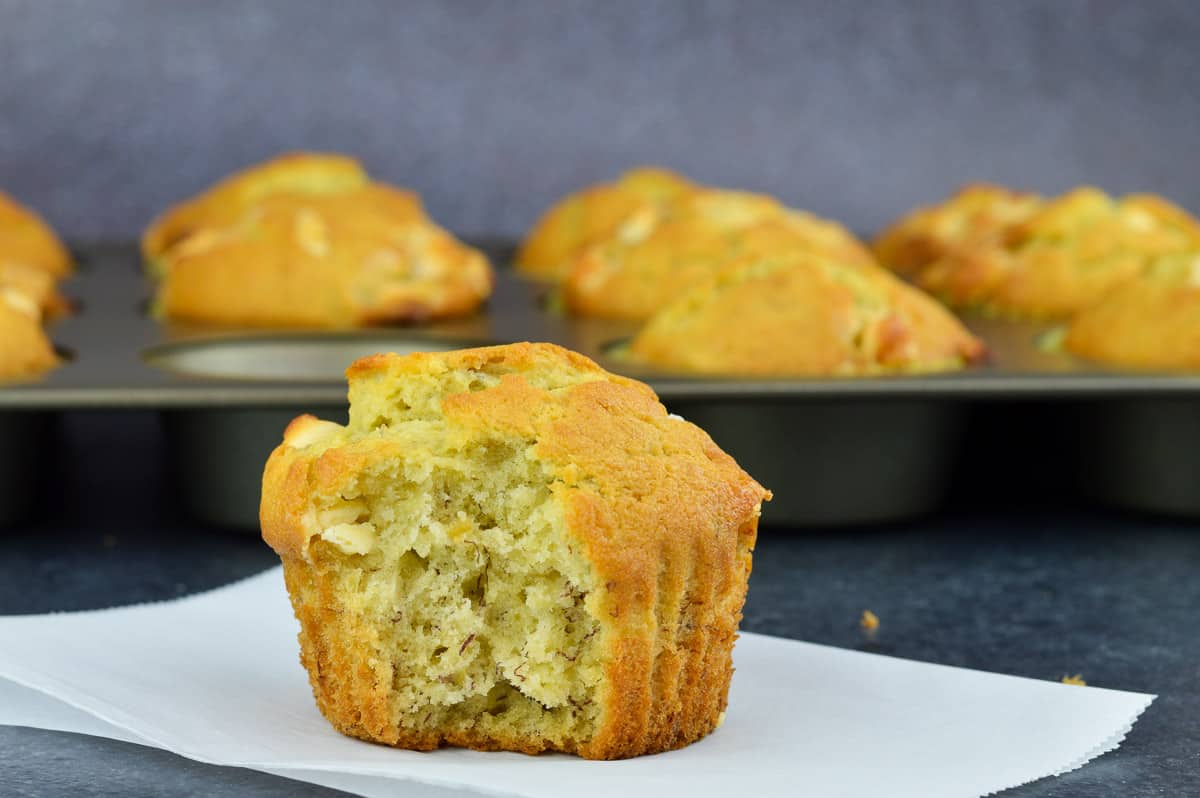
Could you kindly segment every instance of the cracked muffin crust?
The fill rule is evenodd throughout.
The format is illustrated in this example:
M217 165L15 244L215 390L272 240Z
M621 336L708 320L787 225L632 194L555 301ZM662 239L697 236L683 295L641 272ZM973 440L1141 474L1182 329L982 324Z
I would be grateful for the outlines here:
M153 273L161 273L165 268L164 258L171 249L195 234L232 225L267 197L280 194L320 195L344 193L366 186L371 181L362 166L353 159L339 155L312 153L290 153L241 171L221 181L198 196L174 206L155 219L143 234L141 245L144 259Z
M566 278L575 259L586 247L612 236L626 219L640 212L666 205L697 188L690 181L668 170L642 166L627 172L614 182L592 186L567 196L547 210L530 231L517 254L515 262L518 272L535 279L556 282Z
M337 729L353 737L423 751L445 745L533 753L554 749L600 760L628 757L681 747L710 733L722 721L731 672L731 654L747 586L761 502L770 496L701 430L666 411L646 385L607 373L581 355L547 344L516 344L446 353L371 356L350 367L350 420L346 427L305 416L294 420L265 468L261 516L263 537L281 556L291 601L301 625L300 652L320 710Z
M415 194L366 179L357 163L340 156L287 156L224 181L207 194L168 213L148 231L143 246L162 274L154 309L163 318L221 325L339 328L392 323L410 323L460 316L474 312L490 295L494 278L486 258L430 221Z
M823 256L804 252L777 256L749 256L731 264L706 281L692 288L653 316L631 341L626 356L632 361L671 371L687 373L773 377L796 376L847 376L956 370L983 357L985 348L945 307L876 266L847 266Z
M1000 189L976 187L958 194L942 206L919 210L884 233L874 247L883 264L910 275L918 285L955 307L976 309L997 316L1038 319L1064 319L1102 299L1109 292L1142 273L1160 256L1191 251L1200 246L1200 224L1185 211L1155 195L1131 195L1116 199L1093 187L1078 188L1050 200Z
M991 246L1003 241L1008 229L1028 218L1044 205L1044 199L1035 194L1015 191L991 184L975 183L964 187L940 204L918 208L894 223L878 236L872 247L880 263L899 274L918 275L931 264L960 251L969 251Z
M865 247L840 225L801 211L790 210L771 197L745 192L706 189L693 192L668 206L647 209L627 218L611 238L587 249L579 256L561 289L567 309L578 315L613 319L644 320L688 289L739 257L807 252L821 253L850 265L872 264L872 257Z

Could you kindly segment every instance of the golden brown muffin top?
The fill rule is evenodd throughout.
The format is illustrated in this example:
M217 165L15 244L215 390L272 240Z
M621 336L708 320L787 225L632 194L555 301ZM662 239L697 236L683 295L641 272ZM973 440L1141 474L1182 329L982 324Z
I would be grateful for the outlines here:
M614 237L581 253L561 290L568 310L579 315L643 321L692 285L712 275L731 260L748 255L795 251L824 253L849 263L871 263L870 253L841 226L803 212L790 210L769 196L743 192L707 189L694 192L665 207L646 209L626 219Z
M1018 251L1041 245L1062 244L1073 247L1082 259L1098 259L1110 256L1114 250L1126 249L1153 254L1168 252L1187 244L1188 239L1199 240L1200 226L1183 210L1160 197L1141 194L1117 199L1096 188L1082 187L1070 191L1044 204L1037 212L1010 226L1003 239L1007 249Z
M44 271L55 277L66 276L72 269L71 258L65 247L44 220L30 209L19 204L10 196L0 191L0 260Z
M168 254L169 267L157 296L157 311L166 318L231 325L341 327L442 318L471 312L489 296L494 278L484 255L464 245L428 220L416 195L375 182L353 189L325 194L277 194L264 197L234 223L222 228L205 228L177 244Z
M975 215L961 211L959 197L932 211L920 211L883 235L875 247L885 264L912 274L917 284L957 307L973 307L996 315L1037 318L1063 318L1099 300L1115 287L1141 273L1155 257L1194 250L1200 240L1200 225L1188 213L1155 195L1132 195L1118 200L1092 187L1081 187L1048 201L1022 194L1015 200L998 191L973 193L980 210ZM951 219L957 224L955 236L930 237L930 219ZM935 254L922 262L917 253Z
M518 271L532 278L557 282L566 277L576 256L585 248L614 234L626 219L643 210L656 208L673 201L695 189L695 185L681 176L664 169L642 167L628 172L612 183L593 186L567 196L547 210L535 224L517 254L515 263Z
M982 357L985 347L941 305L875 266L849 267L817 254L798 253L774 257L752 256L734 262L682 295L651 318L629 345L629 359L665 370L720 375L771 376L829 376L953 370Z
M884 230L873 243L874 254L881 264L901 274L911 274L953 252L986 246L1003 239L1009 227L1026 219L1043 206L1044 200L1035 194L1015 191L1000 186L977 182L964 187L940 204L917 208Z
M56 366L58 359L50 342L42 328L40 311L36 303L25 293L0 285L0 380L20 379L38 375Z
M1067 329L1064 345L1067 350L1085 359L1129 369L1200 370L1200 247L1193 253L1159 258L1141 275L1123 284L1094 305L1083 310L1073 318Z
M266 468L261 519L264 539L284 558L305 558L310 539L320 532L308 519L311 494L331 492L351 479L368 459L383 454L410 462L480 443L517 448L540 463L565 514L568 534L576 538L607 590L605 609L651 623L660 552L666 547L686 549L729 578L738 534L754 534L760 503L771 497L699 428L668 413L647 385L606 372L587 358L551 344L519 344L437 353L381 354L359 360L348 369L350 416L346 427L304 416L293 421Z
M142 237L143 256L150 264L160 260L174 247L192 235L208 230L219 229L232 225L267 197L280 194L319 196L355 190L366 185L369 179L363 167L354 159L340 155L309 153L290 153L246 169L226 178L196 197L174 206L154 220Z
M1003 245L979 254L973 266L981 272L982 307L998 314L1061 319L1093 304L1120 285L1142 273L1157 256L1194 250L1200 246L1193 223L1187 223L1187 213L1162 199L1136 195L1118 200L1096 189L1087 187L1073 190L1047 203L1039 212L1009 230ZM940 293L937 276L930 275L929 289ZM948 295L954 300L957 288L951 281Z

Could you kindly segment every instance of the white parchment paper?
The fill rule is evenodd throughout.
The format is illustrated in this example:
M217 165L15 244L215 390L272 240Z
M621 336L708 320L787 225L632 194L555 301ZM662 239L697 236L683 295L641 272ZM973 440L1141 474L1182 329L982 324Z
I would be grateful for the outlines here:
M296 629L278 568L234 585L172 602L91 612L0 618L0 680L0 723L96 734L162 748L203 762L248 767L374 796L395 793L398 780L479 794L558 798L568 788L575 798L683 794L694 796L781 795L840 798L864 796L978 796L1073 769L1117 746L1154 696L1067 685L928 664L750 634L742 635L735 652L735 675L725 724L715 734L681 751L617 762L590 762L563 755L529 756L448 749L432 753L401 751L348 739L333 731L316 710L298 655Z

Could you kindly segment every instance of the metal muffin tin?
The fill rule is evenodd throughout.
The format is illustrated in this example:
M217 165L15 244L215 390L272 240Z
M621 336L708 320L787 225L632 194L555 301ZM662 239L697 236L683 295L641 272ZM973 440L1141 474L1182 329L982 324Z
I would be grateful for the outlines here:
M968 324L990 344L989 363L952 374L863 378L773 379L699 378L651 371L614 357L614 349L637 325L568 318L546 309L546 287L523 280L507 269L512 246L483 243L498 271L497 289L486 310L473 317L440 324L349 332L240 330L159 324L145 312L152 290L134 245L100 245L80 248L81 270L64 288L79 304L78 312L52 327L52 337L71 359L39 382L0 387L0 519L15 517L32 503L36 459L47 447L50 410L151 408L162 411L181 497L198 518L224 526L256 527L260 469L289 419L302 412L345 420L344 368L355 358L380 351L420 351L526 340L555 342L593 357L606 368L648 381L671 410L699 424L777 496L763 513L766 524L825 525L893 520L927 511L940 503L956 475L993 452L979 450L979 424L996 425L996 416L977 413L978 406L1002 404L1013 434L991 435L991 442L1020 447L1017 458L1037 463L1054 454L1091 494L1129 507L1200 515L1200 375L1108 372L1038 346L1049 327L968 318ZM1070 430L1062 438L1023 435L1022 418L1030 400L1053 403L1054 426Z

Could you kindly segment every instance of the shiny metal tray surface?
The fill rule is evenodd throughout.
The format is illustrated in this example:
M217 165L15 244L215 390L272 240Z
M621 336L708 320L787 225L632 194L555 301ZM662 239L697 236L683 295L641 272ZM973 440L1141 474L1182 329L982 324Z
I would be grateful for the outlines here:
M967 323L989 343L990 361L962 372L941 375L803 379L700 378L651 371L622 360L613 353L635 329L633 324L568 318L547 309L546 287L517 278L507 267L512 247L482 242L497 266L498 285L486 310L475 317L432 325L347 332L226 329L160 324L146 312L152 285L143 275L136 247L127 244L80 247L81 272L63 288L78 304L77 312L52 327L53 338L70 360L37 382L0 387L0 517L13 515L29 495L28 440L36 427L25 422L53 410L151 408L163 411L183 500L202 518L225 525L254 526L261 466L289 418L303 411L335 418L345 413L344 367L357 357L381 351L419 351L525 340L553 341L586 354L609 369L648 381L671 409L700 424L749 471L777 493L764 518L778 524L831 524L889 520L925 511L942 499L951 473L971 456L971 405L981 401L1054 400L1079 434L1075 449L1095 474L1092 492L1128 506L1200 514L1200 501L1186 475L1200 474L1200 447L1180 440L1200 414L1200 375L1118 373L1097 368L1043 346L1053 327L970 318Z

